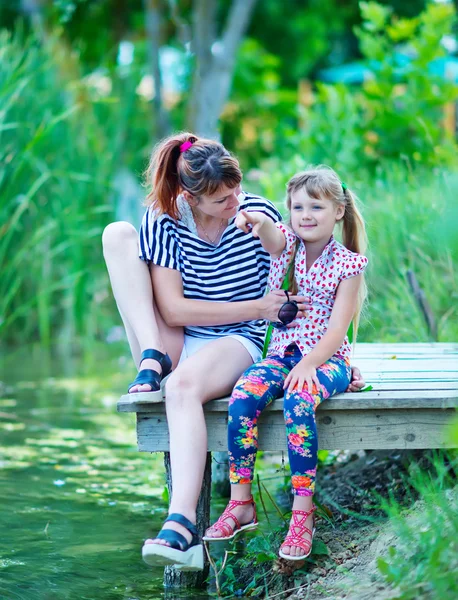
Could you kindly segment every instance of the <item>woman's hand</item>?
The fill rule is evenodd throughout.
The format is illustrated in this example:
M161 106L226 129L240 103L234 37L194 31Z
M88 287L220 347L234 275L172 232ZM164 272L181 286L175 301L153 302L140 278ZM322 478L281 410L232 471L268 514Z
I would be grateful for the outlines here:
M259 230L264 224L268 218L264 213L253 211L254 212L249 212L242 210L238 212L235 221L235 225L240 229L246 233L252 232L253 237L258 238L259 236Z
M276 291L272 291L258 301L260 306L259 314L259 318L265 320L274 322L278 321L278 314L279 310L284 303L287 302L287 297L284 290L278 290ZM304 317L307 311L311 310L311 304L309 298L290 294L290 301L296 301L298 304L298 309L297 318ZM288 325L288 327L293 327L297 326L296 321Z
M316 368L307 362L306 357L304 357L290 372L285 380L283 388L288 390L288 394L294 391L300 392L304 389L304 384L307 384L307 390L312 394L313 385L319 387L319 381L317 375Z

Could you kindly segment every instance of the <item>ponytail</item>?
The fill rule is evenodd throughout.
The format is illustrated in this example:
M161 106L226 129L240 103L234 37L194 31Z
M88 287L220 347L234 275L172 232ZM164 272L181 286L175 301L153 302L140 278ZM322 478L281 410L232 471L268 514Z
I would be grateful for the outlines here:
M178 216L177 198L181 191L180 179L178 173L178 162L180 159L180 146L186 142L196 143L197 138L191 134L187 133L182 133L165 139L158 143L153 152L146 173L147 184L151 187L146 199L146 204L149 205L153 204L157 210L159 215L163 214L167 214L176 220Z
M343 218L342 239L344 246L353 252L360 254L364 254L367 248L367 237L364 220L358 208L356 196L348 189L346 185L342 185L345 202L345 212ZM352 320L353 327L352 343L355 344L362 310L367 294L367 287L364 275L362 275L362 280L358 295L356 311Z
M363 255L367 247L367 237L363 218L358 208L355 195L345 186L343 189L343 194L345 201L345 211L343 219L343 224L342 235L343 243L350 251Z
M213 195L223 186L233 189L239 185L242 179L242 175L238 161L218 142L204 138L200 139L191 133L185 132L164 139L155 148L145 173L147 185L150 189L146 199L146 205L153 205L159 215L166 214L176 220L180 217L177 202L179 194L185 190L198 199L201 195Z

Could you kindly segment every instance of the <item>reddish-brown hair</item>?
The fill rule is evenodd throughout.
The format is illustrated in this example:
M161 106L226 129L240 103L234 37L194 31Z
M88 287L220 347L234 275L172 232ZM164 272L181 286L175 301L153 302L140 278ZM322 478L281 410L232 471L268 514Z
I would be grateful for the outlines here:
M203 195L214 195L223 185L230 189L238 187L242 179L242 175L238 161L222 144L213 140L201 138L187 132L183 132L164 139L155 148L151 157L149 165L145 173L147 185L150 189L146 201L147 206L153 204L159 214L167 214L176 220L179 216L177 200L180 193L185 190L197 198ZM180 146L187 141L193 144L184 152L180 152Z

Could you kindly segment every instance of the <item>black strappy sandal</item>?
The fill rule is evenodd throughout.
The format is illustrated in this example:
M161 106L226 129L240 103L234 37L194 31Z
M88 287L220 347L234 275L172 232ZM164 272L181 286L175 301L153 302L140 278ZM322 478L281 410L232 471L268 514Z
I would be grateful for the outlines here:
M128 387L128 393L132 387L136 385L149 384L152 389L148 392L134 392L137 393L148 394L158 392L160 391L161 381L171 372L172 366L172 362L168 354L163 354L163 353L153 349L147 349L142 352L140 364L146 359L153 359L160 363L162 370L161 374L154 370L150 369L143 369L139 371L136 378Z
M166 521L173 521L183 526L193 535L190 544L183 535L171 529L162 529L155 539L165 540L170 546L159 544L150 543L143 546L142 551L143 560L150 566L154 567L159 566L173 565L174 567L183 571L193 571L202 570L204 565L203 546L199 542L198 532L195 525L188 519L184 516L178 513L174 513L169 515Z

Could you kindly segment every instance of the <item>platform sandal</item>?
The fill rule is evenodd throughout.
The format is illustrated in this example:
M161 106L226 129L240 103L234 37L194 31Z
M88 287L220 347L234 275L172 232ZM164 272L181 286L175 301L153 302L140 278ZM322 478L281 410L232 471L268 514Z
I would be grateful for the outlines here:
M316 510L316 506L313 506L309 511L293 510L292 513L292 521L289 528L288 534L280 548L279 552L279 556L284 559L291 561L297 561L305 559L311 554L313 539L315 532L315 517L313 517L313 526L312 530L305 526L304 524L307 518ZM292 547L293 546L298 547L304 550L304 554L300 556L292 556L282 552L282 548L286 546ZM302 536L306 533L310 535L312 539L304 539Z
M135 392L133 393L141 395L145 394L158 396L158 402L162 401L161 382L163 380L169 375L172 369L172 362L168 354L163 354L163 353L153 349L147 349L142 352L140 364L146 359L153 359L160 363L163 372L159 373L152 369L143 369L138 372L137 376L133 382L129 384L128 391L133 387L137 385L148 384L151 386L151 390L147 392ZM151 396L143 396L147 401L151 402ZM141 401L141 397L135 400L137 401Z
M178 513L171 513L165 521L172 521L178 523L187 529L192 535L191 542L188 542L184 536L175 530L169 529L162 529L157 536L157 539L165 540L170 546L152 543L145 543L142 549L142 557L145 563L152 567L172 565L176 568L185 571L197 571L203 569L204 563L203 547L199 540L198 533L195 525L188 519L184 516Z
M208 529L214 529L222 532L223 536L219 537L203 536L203 541L213 542L230 540L243 531L252 530L256 529L258 526L256 511L256 506L252 495L248 500L242 501L234 500L230 500L226 508L222 514L214 524ZM239 521L231 511L238 506L246 505L248 504L252 504L254 511L253 519L248 524L241 525ZM229 518L234 521L234 525L232 525L225 520Z

